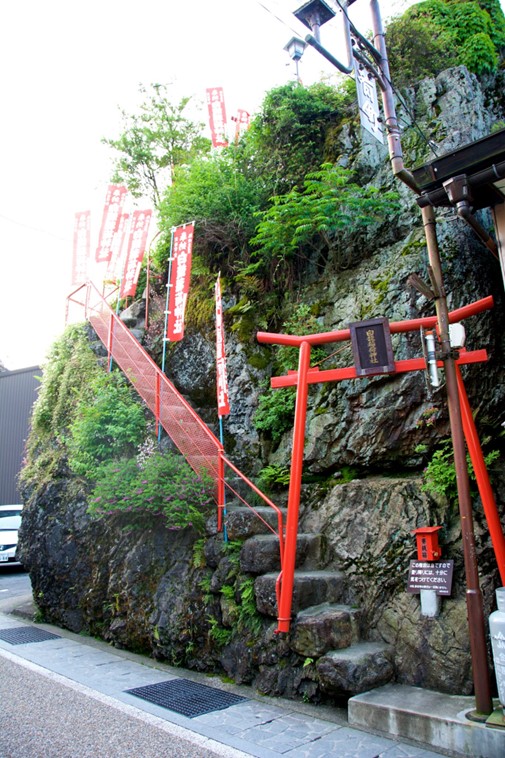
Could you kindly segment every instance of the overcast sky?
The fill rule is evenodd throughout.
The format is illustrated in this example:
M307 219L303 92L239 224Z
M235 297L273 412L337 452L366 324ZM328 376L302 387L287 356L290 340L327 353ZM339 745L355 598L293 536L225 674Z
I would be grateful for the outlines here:
M0 76L2 107L0 126L0 256L2 323L0 338L0 359L10 371L42 362L50 345L64 329L65 297L69 290L74 212L92 208L92 233L96 234L111 169L111 150L100 143L103 137L118 137L121 126L119 107L133 113L138 101L138 85L156 82L174 84L179 95L191 95L203 104L207 87L223 86L228 118L240 107L254 114L266 91L295 77L294 65L283 48L292 35L305 36L306 31L290 12L303 4L303 0L189 0L185 3L168 0L87 0L81 3L64 0L15 0L3 3L0 12ZM307 84L335 71L314 50L308 49L300 64L301 79ZM356 0L350 13L363 34L371 27L368 0ZM330 23L321 28L322 42L336 55L337 33ZM381 6L383 17L412 3L408 0L383 0Z

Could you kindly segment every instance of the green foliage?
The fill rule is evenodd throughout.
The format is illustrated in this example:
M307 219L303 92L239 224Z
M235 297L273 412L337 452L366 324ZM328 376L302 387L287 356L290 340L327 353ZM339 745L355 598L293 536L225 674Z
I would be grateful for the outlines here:
M70 437L68 441L69 465L76 474L94 479L98 467L105 462L134 454L139 444L144 440L146 433L146 423L143 409L123 375L118 371L107 373L100 371L87 381L88 391L92 395L78 404L75 417L70 426Z
M258 408L254 416L253 422L256 429L267 433L274 443L278 443L282 437L282 435L292 427L293 423L296 398L296 392L295 388L283 388L285 389L269 390L260 396L258 402Z
M167 85L151 84L149 90L141 85L140 92L144 98L138 114L128 114L122 110L124 130L118 139L103 139L102 142L115 150L119 155L114 164L115 171L113 181L124 182L134 197L145 195L150 198L156 207L159 203L161 190L173 181L175 167L186 162L197 154L210 151L210 141L201 135L203 124L195 123L185 115L190 98L184 96L177 104L169 98Z
M277 464L272 464L263 468L259 473L259 483L261 488L268 490L279 488L285 488L289 485L290 479L290 468L286 466L282 466Z
M337 268L347 267L351 262L348 257L349 247L349 231L355 232L383 220L399 210L398 195L392 192L381 193L373 186L361 187L351 181L352 175L350 171L338 165L324 164L320 170L306 174L303 191L294 188L284 195L272 197L270 209L261 213L256 235L251 241L256 247L256 251L252 254L253 262L246 270L250 273L262 273L273 286L290 287L304 269L305 262L311 254L324 264L331 255Z
M205 539L201 538L194 543L193 548L193 568L206 568L206 561L204 549L205 547Z
M254 636L258 636L262 629L262 617L257 611L254 587L254 578L249 577L242 580L239 585L240 602L238 610L237 630L240 632L246 631Z
M387 46L393 81L399 86L409 86L425 76L435 76L449 66L462 64L479 76L496 70L500 60L500 53L505 45L505 19L498 0L467 1L463 0L426 0L409 8L403 16L392 20L387 26Z
M89 394L87 380L100 370L96 363L96 359L89 346L84 325L72 325L65 330L63 334L53 345L44 366L44 372L37 399L34 405L31 423L31 430L27 445L27 453L25 463L19 479L22 484L31 482L37 484L56 477L64 473L64 462L66 454L66 441L69 427L73 420L79 403L84 401Z
M495 71L497 67L499 58L494 45L489 35L483 32L479 32L471 36L463 42L461 49L462 61L467 68L479 75Z
M450 503L457 503L458 497L456 472L454 464L454 457L451 439L446 439L434 453L424 472L424 481L422 489L430 494L446 497ZM486 466L490 466L500 455L498 450L493 450L484 455L484 461ZM471 461L469 456L467 456L467 462L469 477L471 483L475 482L475 475ZM488 439L483 442L489 442Z
M318 169L330 156L326 154L326 138L330 129L343 118L349 105L356 98L354 82L350 79L339 89L323 83L317 83L307 87L291 82L268 92L263 102L260 114L252 121L244 148L250 158L251 169L262 175L267 183L270 195L282 195L294 186L302 184L307 173Z
M293 423L296 400L296 388L290 387L273 390L269 388L258 397L258 407L253 419L254 426L259 431L265 432L274 443L278 443L284 433L292 427ZM300 303L291 316L284 322L283 329L284 333L294 333L300 335L312 334L319 332L319 325L308 304ZM282 374L297 367L299 350L291 347L279 346L276 350L275 370ZM327 355L322 348L315 347L311 353L312 363L317 363Z
M320 166L325 157L325 143L328 130L333 127L350 96L346 88L340 90L321 84L305 88L289 85L272 91L266 97L261 111L239 142L210 156L202 156L177 169L172 186L168 188L161 203L159 224L164 233L165 242L157 248L156 261L159 268L166 266L168 247L166 241L173 226L195 219L194 251L213 273L220 269L223 274L237 279L247 298L257 301L266 285L271 286L266 268L257 276L246 268L250 265L250 240L255 235L258 222L257 212L266 209L270 197L303 181L307 172Z
M229 643L233 636L233 630L224 628L220 625L218 620L214 616L210 615L207 618L210 627L209 632L209 636L219 647L223 647Z
M37 400L34 406L32 420L32 429L37 435L51 434L60 437L73 417L76 406L86 391L85 377L97 372L96 360L89 346L84 325L72 325L66 329L61 337L53 344L44 367L44 374Z
M263 184L244 170L239 151L234 146L208 157L202 157L177 170L173 186L168 189L160 206L159 228L167 231L174 226L194 219L195 223L194 252L214 271L222 268L223 274L235 271L238 263L245 254L247 259L247 241L254 233L256 224L254 213L265 203ZM165 256L156 259L159 266L164 265L167 261Z
M169 453L164 454L157 452L148 456L110 461L100 466L97 473L97 481L89 500L89 513L99 517L114 511L130 514L134 521L138 515L162 516L169 529L182 529L192 526L199 534L204 532L206 519L209 515L213 501L209 482L196 475L181 456Z

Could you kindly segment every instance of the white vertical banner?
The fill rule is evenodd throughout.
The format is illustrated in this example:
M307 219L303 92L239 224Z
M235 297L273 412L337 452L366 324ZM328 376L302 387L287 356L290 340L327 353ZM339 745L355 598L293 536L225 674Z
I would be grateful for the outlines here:
M384 143L382 127L380 120L380 114L375 80L371 73L354 58L353 59L354 68L357 90L358 102L361 126L375 137L380 143Z
M219 273L215 286L216 333L216 364L217 386L217 404L219 417L228 415L230 412L226 363L225 340L220 279Z
M228 146L228 141L226 135L227 121L223 87L206 88L209 123L213 147L224 147Z
M83 284L89 277L88 267L90 255L90 218L91 214L89 210L88 211L76 212L75 216L73 246L72 277L71 284Z
M120 217L118 230L114 236L112 246L112 254L107 266L106 279L111 280L118 280L121 276L122 270L123 252L129 219L129 213L122 213Z

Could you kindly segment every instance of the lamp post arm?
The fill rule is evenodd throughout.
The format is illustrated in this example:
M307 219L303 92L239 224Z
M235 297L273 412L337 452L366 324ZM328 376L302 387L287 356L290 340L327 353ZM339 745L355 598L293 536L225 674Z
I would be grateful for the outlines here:
M307 34L304 41L311 46L340 71L345 74L351 74L353 70L352 61L348 67L337 59L327 50L321 44L312 34Z

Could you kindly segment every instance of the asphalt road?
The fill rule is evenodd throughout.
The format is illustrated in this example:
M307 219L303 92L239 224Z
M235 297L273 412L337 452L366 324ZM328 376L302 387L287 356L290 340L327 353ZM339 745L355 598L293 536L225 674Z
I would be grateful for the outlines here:
M22 567L16 566L11 566L0 563L0 601L9 598L17 597L31 592L31 583L28 573Z
M22 661L6 651L0 651L0 758L89 758L99 756L106 758L159 758L165 756L177 758L210 758L214 756L244 756L241 752L216 743L201 736L120 703L26 661Z
M9 651L0 650L0 758L115 758L164 758L211 758L215 756L239 757L245 754L122 703L19 657ZM13 567L0 567L0 609L5 612L32 595L29 575L21 569Z

